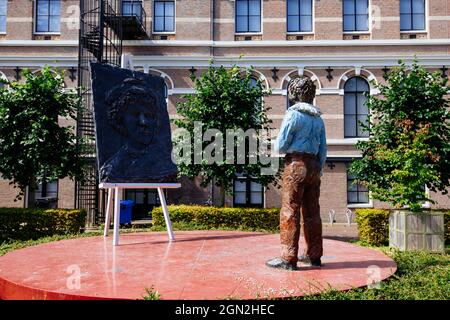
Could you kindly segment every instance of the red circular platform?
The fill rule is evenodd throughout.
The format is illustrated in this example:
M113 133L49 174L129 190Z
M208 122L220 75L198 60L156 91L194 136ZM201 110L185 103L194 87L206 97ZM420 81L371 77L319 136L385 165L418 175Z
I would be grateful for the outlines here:
M215 231L191 231L186 232L175 232L175 241L168 243L166 232L122 234L120 247L112 247L112 238L95 237L81 238L53 242L14 251L0 257L0 299L140 299L146 294L145 289L152 287L160 293L162 299L215 299L234 298L249 299L294 296L316 293L332 287L341 290L368 285L368 279L385 279L397 271L395 262L379 251L333 240L324 240L323 268L301 267L300 271L286 271L265 267L265 261L280 254L279 234Z

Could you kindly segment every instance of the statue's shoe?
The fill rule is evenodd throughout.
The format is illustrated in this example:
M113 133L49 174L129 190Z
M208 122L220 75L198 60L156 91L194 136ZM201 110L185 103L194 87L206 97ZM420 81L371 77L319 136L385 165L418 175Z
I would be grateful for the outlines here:
M306 255L302 255L298 257L298 261L306 264L310 266L317 267L321 267L322 265L321 260L320 258L312 260L308 257Z
M275 258L266 262L266 266L273 268L289 270L294 271L294 270L298 270L297 264L295 263L287 262L280 258Z

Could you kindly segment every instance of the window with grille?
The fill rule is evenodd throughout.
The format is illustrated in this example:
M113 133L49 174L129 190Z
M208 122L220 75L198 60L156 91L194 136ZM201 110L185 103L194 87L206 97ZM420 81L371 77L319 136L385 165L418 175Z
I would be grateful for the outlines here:
M347 171L347 203L350 204L365 204L369 203L369 190L365 187L358 183L356 181L355 177L352 175ZM348 170L348 166L347 165L347 170Z
M41 33L60 33L61 8L61 0L37 0L36 5L36 32Z
M401 31L425 30L425 0L400 0L400 23Z
M263 200L264 194L262 185L254 181L250 177L243 175L237 175L234 181L233 192L233 203L235 207L263 207Z
M343 0L343 28L344 32L367 31L369 30L369 22L368 0Z
M236 33L244 33L261 32L261 0L236 0L235 20L236 26Z
M154 21L153 28L154 32L173 32L175 29L175 1L154 1Z
M287 0L287 32L312 32L312 0Z
M347 81L344 87L344 134L346 138L366 137L370 136L368 132L362 125L363 124L368 125L369 116L369 111L366 105L367 98L366 96L369 92L369 85L366 80L360 77L353 77Z

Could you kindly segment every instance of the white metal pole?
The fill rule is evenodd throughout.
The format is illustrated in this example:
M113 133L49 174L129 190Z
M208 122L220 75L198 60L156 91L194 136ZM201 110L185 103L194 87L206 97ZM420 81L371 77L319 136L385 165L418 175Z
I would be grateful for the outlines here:
M118 186L113 189L115 190L115 194L114 199L115 197L114 208L114 226L113 243L114 247L119 245L119 234L120 216L120 212L121 190Z
M113 208L113 190L110 188L108 188L107 191L107 203L105 220L104 233L104 237L108 236L108 232L110 227L111 219L111 212Z
M165 198L162 188L157 188L159 196L161 203L162 208L164 215L165 220L167 228L167 230L169 238L170 241L174 240L174 236L171 223L169 214Z

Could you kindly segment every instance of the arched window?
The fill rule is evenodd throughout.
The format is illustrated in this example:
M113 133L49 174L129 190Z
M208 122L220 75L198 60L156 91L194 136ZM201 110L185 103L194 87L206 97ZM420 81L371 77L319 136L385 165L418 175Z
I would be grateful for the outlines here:
M368 132L362 127L360 122L367 123L368 117L368 109L366 105L367 98L365 94L369 93L369 85L367 81L360 77L352 77L345 83L344 90L344 135L346 138L365 137L369 136Z

